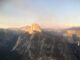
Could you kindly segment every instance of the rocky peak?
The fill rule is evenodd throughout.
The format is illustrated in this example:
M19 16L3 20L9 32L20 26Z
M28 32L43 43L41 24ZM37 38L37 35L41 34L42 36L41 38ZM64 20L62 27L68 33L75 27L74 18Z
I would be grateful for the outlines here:
M33 24L30 26L26 26L22 28L22 30L29 33L30 34L32 34L34 32L42 32L42 31L41 27L37 24Z

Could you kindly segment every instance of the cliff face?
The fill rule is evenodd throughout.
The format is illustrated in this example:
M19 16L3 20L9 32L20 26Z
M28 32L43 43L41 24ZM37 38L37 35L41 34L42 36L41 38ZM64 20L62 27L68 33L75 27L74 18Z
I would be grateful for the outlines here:
M80 51L80 46L74 43L72 44L73 43L68 43L69 40L65 37L63 35L56 33L58 32L46 31L47 30L42 31L42 30L38 25L34 24L33 25L29 27L28 25L26 28L24 26L24 30L25 32L21 31L20 32L18 31L10 31L1 29L0 32L0 60L80 60L80 53L79 55ZM79 41L79 39L75 37L74 36L72 40L76 40ZM31 30L32 32L32 34L28 34L31 33L27 29L33 29ZM27 32L28 32L30 33L24 33ZM40 28L39 29L39 30L36 29ZM36 31L38 32L33 32Z
M34 32L42 32L42 31L41 27L37 24L32 24L31 26L27 26L21 29L24 31L30 33L28 34L32 34Z

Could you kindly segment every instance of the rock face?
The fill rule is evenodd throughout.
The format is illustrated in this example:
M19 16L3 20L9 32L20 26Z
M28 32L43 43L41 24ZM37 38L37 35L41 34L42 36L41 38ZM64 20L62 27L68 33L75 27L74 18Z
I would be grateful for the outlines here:
M30 33L28 34L32 34L34 32L42 32L42 31L41 27L37 24L32 24L31 26L27 26L21 29L24 31Z
M23 34L20 35L15 45L14 46L13 52L16 51L21 57L22 58L18 60L78 60L80 59L76 59L75 53L74 55L72 52L74 49L73 50L69 49L70 45L67 45L69 44L65 41L67 40L64 36L60 35L57 35L53 33L52 35L50 32L41 32L43 33L38 32L34 32L34 33L28 35L27 33ZM71 46L73 47L72 44Z
M0 32L0 60L80 60L80 45L78 45L74 43L70 43L67 41L69 41L67 37L66 37L61 34L56 33L58 32L46 31L42 31L39 26L35 24L34 23L31 27L27 26L24 31L25 31L27 32L19 31L21 32L17 31L10 31L9 29L9 31L1 29ZM74 35L72 40L76 41L77 40L78 42L79 38L78 40L76 36L75 37ZM31 32L30 32L26 30L30 28L31 29L32 33L32 34L28 34L30 33L31 33ZM38 29L39 27L39 30L36 29ZM33 32L36 31L38 32Z

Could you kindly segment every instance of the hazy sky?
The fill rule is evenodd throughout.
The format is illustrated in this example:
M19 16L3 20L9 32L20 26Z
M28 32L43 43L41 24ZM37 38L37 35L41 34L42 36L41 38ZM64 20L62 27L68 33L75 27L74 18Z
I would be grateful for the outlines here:
M80 26L80 0L0 0L0 27L10 27L21 26L29 24L36 22L41 24L42 25L46 25L47 27L60 26L60 27L63 26L63 27L66 26Z

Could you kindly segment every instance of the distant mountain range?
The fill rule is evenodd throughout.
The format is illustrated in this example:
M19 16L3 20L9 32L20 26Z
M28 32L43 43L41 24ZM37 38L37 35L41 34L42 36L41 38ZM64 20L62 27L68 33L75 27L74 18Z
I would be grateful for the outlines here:
M72 27L67 29L65 30L80 30L80 27Z

